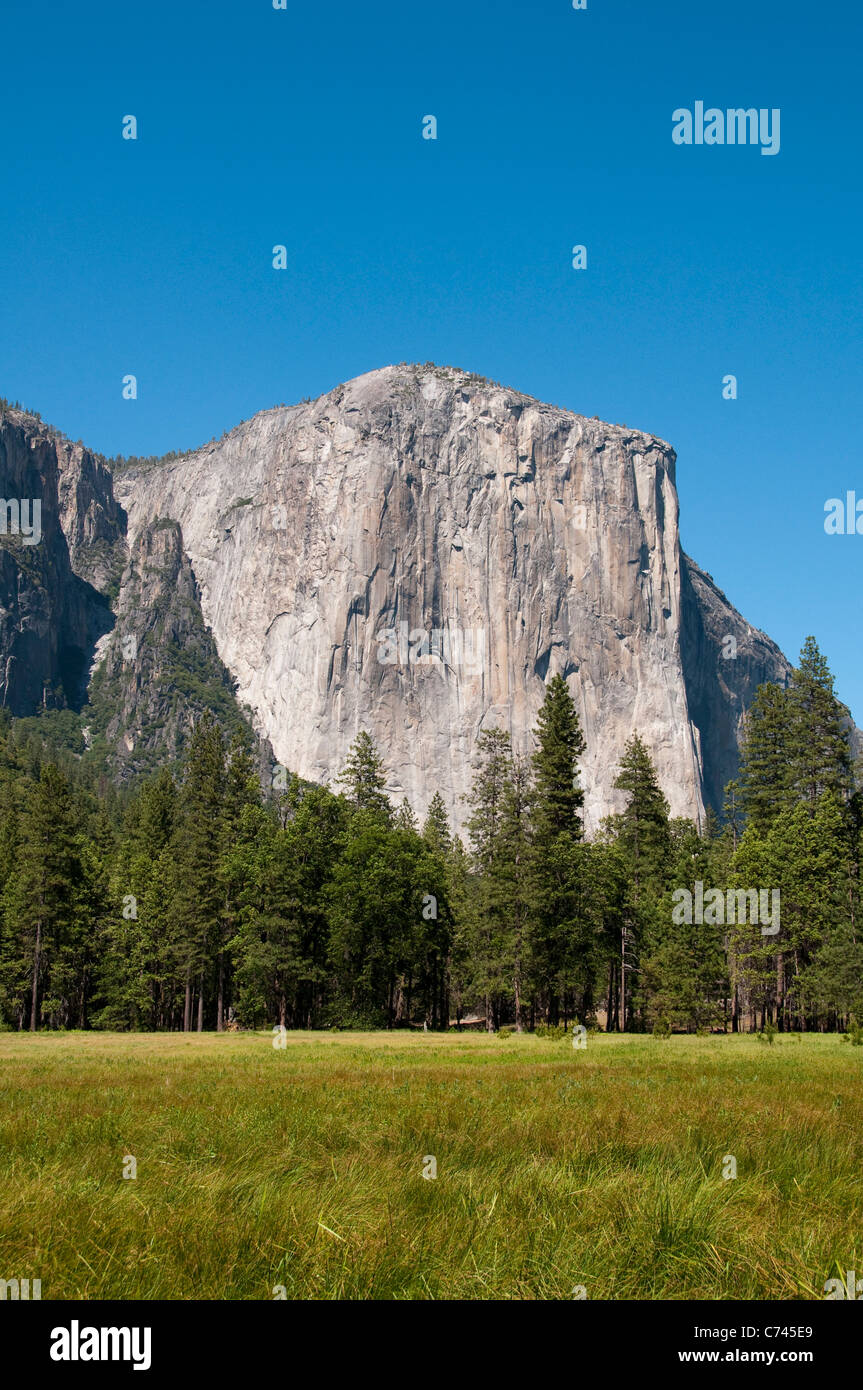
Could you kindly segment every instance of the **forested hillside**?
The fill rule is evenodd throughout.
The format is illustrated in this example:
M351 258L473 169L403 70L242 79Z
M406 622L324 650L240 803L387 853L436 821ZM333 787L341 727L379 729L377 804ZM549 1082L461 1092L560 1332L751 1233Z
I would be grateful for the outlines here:
M620 752L616 781L621 807L591 842L582 835L583 790L577 774L585 742L565 681L549 681L530 759L514 756L506 733L488 729L477 738L466 844L452 835L440 795L420 827L407 801L394 807L387 795L386 753L361 732L335 791L306 783L277 766L264 790L241 731L230 742L208 715L198 722L178 776L166 767L124 792L81 760L71 735L64 748L57 720L4 718L0 750L0 1027L180 1030L283 1025L290 1028L426 1026L438 1030L469 1016L518 1030L581 1023L614 1030L849 1029L863 1018L863 944L859 936L862 800L855 787L846 710L836 701L829 667L810 637L788 686L762 685L749 713L740 778L727 789L725 822L710 815L703 826L671 818L647 748L636 730ZM772 894L773 922L733 920L731 904Z

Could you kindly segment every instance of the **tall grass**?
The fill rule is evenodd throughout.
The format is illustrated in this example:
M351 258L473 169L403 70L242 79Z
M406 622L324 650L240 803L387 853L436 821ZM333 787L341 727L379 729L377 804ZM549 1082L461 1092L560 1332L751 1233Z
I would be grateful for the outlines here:
M0 1035L0 1278L42 1278L42 1299L270 1299L279 1285L290 1299L567 1299L583 1284L589 1299L821 1298L825 1279L863 1266L863 1052L832 1037L781 1038L770 1048L749 1037L591 1037L585 1051L533 1037L295 1034L277 1051L269 1035ZM737 1179L723 1180L725 1155L737 1159ZM137 1178L122 1178L125 1156L136 1158ZM428 1156L436 1158L437 1178L422 1177Z

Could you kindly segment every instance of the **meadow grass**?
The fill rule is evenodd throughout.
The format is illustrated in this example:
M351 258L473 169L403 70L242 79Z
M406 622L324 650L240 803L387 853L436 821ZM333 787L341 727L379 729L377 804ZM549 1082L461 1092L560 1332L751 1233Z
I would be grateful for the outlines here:
M570 1299L581 1284L589 1299L822 1299L824 1280L863 1266L863 1051L830 1036L779 1037L772 1046L750 1037L591 1036L585 1050L531 1036L288 1033L285 1050L273 1048L270 1034L134 1035L79 1033L0 1036L0 1278L42 1278L42 1299L271 1299L280 1284L289 1299ZM737 1179L723 1180L724 1156L736 1157ZM137 1161L137 1178L122 1178L126 1155ZM437 1178L423 1178L425 1157L436 1158Z

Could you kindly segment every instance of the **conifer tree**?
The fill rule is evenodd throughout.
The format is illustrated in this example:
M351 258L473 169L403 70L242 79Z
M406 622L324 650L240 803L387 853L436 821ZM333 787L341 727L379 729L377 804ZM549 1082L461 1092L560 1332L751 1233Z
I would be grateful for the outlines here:
M534 732L537 747L532 757L534 774L533 817L534 832L539 843L543 844L563 833L580 838L582 831L581 819L584 795L578 781L578 761L586 747L576 710L565 680L559 673L548 684Z
M851 758L848 735L848 715L834 695L834 679L814 637L808 635L801 652L799 666L793 671L788 696L791 718L791 731L786 756L792 766L791 779L795 794L806 802L812 816L819 797L824 790L830 791L842 802L847 801L851 791Z
M586 746L572 698L563 677L558 674L549 681L534 731L536 747L531 760L534 778L530 794L530 870L533 912L529 937L531 977L544 1006L547 1022L557 1024L563 994L569 989L581 987L582 995L588 983L591 933L583 912L584 876L580 871L585 856L581 850L583 793L578 780L578 761Z
M848 921L848 895L852 885L853 847L848 839L844 808L832 792L825 792L817 801L813 814L807 801L800 801L777 816L766 833L759 836L754 827L749 827L733 860L736 883L743 888L780 894L780 932L764 934L759 926L733 930L733 939L747 941L752 1002L765 1018L774 1018L780 1028L791 1022L807 1027L818 1026L817 993L809 988L813 975L811 969L826 938L833 937L842 921Z
M636 890L650 884L663 885L667 870L671 844L668 803L659 785L653 763L645 744L636 732L627 742L614 783L614 788L628 793L629 799L625 810L615 819L619 841L632 866Z
M412 808L406 796L400 804L395 814L394 821L394 825L401 829L407 830L415 834L419 834L419 829L417 820Z
M222 889L219 872L224 836L224 811L225 748L221 731L210 716L204 716L195 727L189 745L185 777L179 799L179 812L174 837L174 857L177 874L172 917L174 925L178 960L183 976L184 1000L183 1031L191 1031L193 1019L193 988L197 994L197 1027L200 1032L203 1026L207 969L214 944L219 939L222 908Z
M392 813L390 803L386 794L386 776L382 759L370 735L365 731L361 731L352 744L345 768L338 780L346 789L346 794L357 809L382 815L389 820Z
M156 1029L170 1026L174 992L173 961L168 947L167 906L167 881L171 873L170 856L166 854L173 834L177 793L171 772L166 767L144 782L125 811L110 872L109 905L99 947L99 961L96 973L94 1021L98 1027Z
M446 807L440 792L436 791L431 800L422 832L423 838L432 850L448 857L452 847L452 839Z
M628 866L628 885L627 902L621 924L618 982L618 1029L625 1032L628 1015L629 986L632 975L637 972L641 941L661 910L671 850L668 803L659 785L651 756L637 732L627 741L614 784L615 788L628 793L629 800L624 811L612 819L618 845Z
M674 911L670 891L663 897L661 910L648 923L641 949L637 993L647 1026L660 1023L690 1031L726 1023L729 989L722 915L706 912L702 922L679 920L683 915ZM699 882L704 893L716 887L720 878L715 871L720 862L715 838L715 820L708 816L705 834L699 835L693 822L676 820L670 824L672 861L668 876L675 889L686 889L694 900Z
M503 940L511 939L512 989L515 1025L518 1033L524 1030L524 989L531 942L530 932L533 905L532 858L530 835L530 810L531 782L529 768L525 758L512 757L504 793L499 840L499 850L495 861L492 899L498 904L503 923L507 923Z
M74 1001L70 996L69 956L82 947L82 924L79 913L83 873L76 833L76 818L71 789L65 776L51 763L42 766L38 779L30 782L19 814L20 836L16 865L6 885L6 907L15 932L3 965L4 991L14 1002L20 1025L35 1031L43 1022L68 1027L75 1017Z
M788 692L775 683L760 685L745 718L739 777L739 798L748 824L760 833L766 831L774 818L791 805L794 799L793 777L790 764L793 714Z
M411 1004L408 998L420 968L417 950L423 927L422 904L427 879L416 861L428 852L419 837L407 829L389 825L379 814L352 817L343 850L334 866L330 888L330 959L336 982L338 1021L355 1026L392 1026L409 1015Z
M241 736L235 734L228 755L221 812L222 842L219 847L219 872L222 897L222 908L212 945L216 970L216 1028L220 1033L224 1028L231 961L229 946L239 927L244 888L251 875L254 841L262 820L260 809L261 794L260 787L246 742Z
M515 939L507 901L507 884L511 872L512 836L504 833L512 815L512 784L513 760L509 734L499 728L481 731L477 740L474 782L467 799L470 809L467 826L472 853L473 887L468 911L470 922L470 944L468 952L471 990L484 1002L488 1031L494 1031L499 1024L502 1009L513 997Z
M346 805L325 787L302 786L298 778L292 778L285 797L285 823L258 808L246 815L250 818L251 866L245 883L240 924L231 945L237 1010L243 1021L254 1026L263 1021L296 1027L312 1027L320 1020L325 1004L330 977L327 891L345 831Z

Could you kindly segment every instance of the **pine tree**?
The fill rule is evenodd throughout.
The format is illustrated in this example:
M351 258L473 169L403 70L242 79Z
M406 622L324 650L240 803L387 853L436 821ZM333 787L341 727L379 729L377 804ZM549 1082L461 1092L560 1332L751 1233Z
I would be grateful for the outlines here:
M431 849L446 857L450 854L452 847L452 838L445 804L439 791L436 791L432 798L422 832L423 838Z
M583 792L578 783L578 761L586 746L572 699L563 676L557 675L549 682L534 732L536 747L531 759L534 775L530 796L530 869L532 909L529 937L530 971L534 989L544 1003L547 1022L557 1024L562 998L565 1012L567 992L576 989L589 994L591 934L583 913L584 879L581 869L585 857L581 852Z
M391 807L386 794L386 777L382 759L370 735L362 730L353 742L345 768L338 780L346 789L347 795L357 809L382 815L388 819L392 816Z
M296 1006L304 973L300 862L291 852L298 839L291 828L281 826L275 817L256 807L251 863L242 888L242 910L235 934L229 943L237 1014L247 1026L258 1027L263 1022L284 1026L296 1021Z
M172 871L168 851L173 833L177 799L177 789L169 769L162 769L144 783L127 808L110 872L109 908L101 940L96 975L94 1025L114 1029L157 1029L170 1026L174 990L173 963L168 950L167 895L166 877Z
M671 844L668 803L659 785L650 754L637 733L628 740L613 786L629 794L628 806L615 820L620 844L632 864L636 890L650 884L662 885L667 871Z
M502 1008L512 1000L516 943L507 901L507 883L511 872L512 836L504 833L511 821L513 760L509 734L499 729L482 730L477 740L475 772L472 788L467 798L470 809L467 826L472 853L473 890L467 910L470 924L469 969L469 991L484 1004L488 1031L494 1031L499 1024Z
M245 880L240 924L230 946L234 967L237 1012L243 1021L254 1026L263 1020L293 1027L314 1027L323 1014L330 977L329 951L328 894L333 868L344 837L347 816L345 802L322 787L306 787L293 777L284 798L286 813L284 826L276 814L256 808L250 815L249 840L252 850L250 873Z
M219 873L222 898L222 909L212 945L216 969L216 1028L219 1033L224 1030L231 960L228 946L238 930L244 890L252 872L254 841L262 820L260 787L246 742L241 736L235 735L229 752L221 811L222 841L219 847Z
M183 1031L191 1031L193 1012L193 989L197 994L197 1027L200 1032L203 1027L207 970L214 947L219 940L222 909L222 887L219 874L221 853L224 841L224 811L225 750L221 731L210 716L204 716L195 727L189 745L185 776L179 799L179 811L174 836L174 856L177 873L176 891L172 913L178 962L183 976L184 1000Z
M3 963L3 987L16 1012L19 1025L34 1031L45 1021L51 1026L69 1026L76 1018L76 1004L72 988L74 973L69 972L69 957L81 949L84 925L80 919L80 906L83 872L77 835L77 816L69 782L53 764L44 764L37 781L30 782L20 811L20 842L15 869L8 879L5 892L7 919L12 926Z
M400 827L391 827L380 816L353 816L342 852L334 866L330 890L330 960L336 983L337 1022L354 1026L388 1026L403 1020L411 1008L404 989L406 977L412 985L418 967L417 950L422 931L423 876L416 863L420 855L427 853L419 837Z
M637 995L647 1026L659 1023L689 1031L725 1024L729 984L723 940L725 927L720 914L705 913L703 922L679 920L670 892L663 896L661 909L648 923L641 949ZM708 817L705 833L701 836L691 821L677 820L670 824L672 862L668 876L675 889L686 889L694 900L698 882L706 893L720 884L723 858L717 839L715 818Z
M419 834L419 829L417 819L407 798L405 796L400 804L395 814L394 821L394 825L401 829L407 830L415 834Z
M532 757L534 774L533 823L537 839L543 844L562 833L580 838L582 831L581 819L584 794L578 783L578 761L586 747L576 710L565 680L558 673L548 684L534 733L538 746Z
M629 794L626 810L612 818L617 843L628 865L629 881L627 905L621 925L618 1007L618 1026L620 1031L626 1031L629 978L637 971L640 944L661 909L671 850L668 803L659 785L651 756L637 732L627 741L614 787Z
M523 1032L524 984L530 948L530 929L533 905L532 854L530 831L531 777L526 759L512 757L504 794L498 852L495 862L493 891L500 904L502 918L508 919L508 935L511 939L513 1005L516 1031Z
M509 734L499 729L482 730L477 738L475 772L472 788L467 798L471 813L467 820L467 828L477 869L482 873L488 873L494 866L500 848L500 836L505 810L505 800L511 776L512 754Z
M849 892L852 888L853 847L849 839L844 807L832 791L824 792L812 809L807 801L800 801L776 818L766 835L758 839L753 831L748 831L735 858L735 869L740 886L780 892L780 933L762 936L759 928L750 929L751 955L763 974L757 1005L775 1018L780 1027L787 1026L790 1014L807 1027L818 1026L818 993L809 988L814 976L812 968L826 939L834 937L843 923L848 923Z
M732 846L735 850L743 832L744 824L744 814L741 806L740 787L736 779L731 781L726 785L723 804L723 816L732 840Z
M788 697L791 716L791 734L786 754L791 764L791 777L794 793L808 803L810 814L814 815L816 802L823 791L829 790L841 801L847 801L851 791L851 758L848 735L849 717L834 695L834 679L814 637L808 636L801 651L800 664L793 672Z
M739 777L739 799L748 824L759 832L766 831L773 819L792 804L794 799L793 777L790 762L792 738L793 712L788 692L776 684L769 683L759 686L745 718Z

